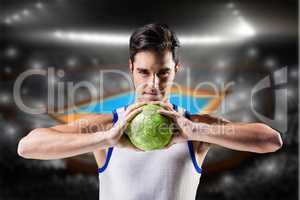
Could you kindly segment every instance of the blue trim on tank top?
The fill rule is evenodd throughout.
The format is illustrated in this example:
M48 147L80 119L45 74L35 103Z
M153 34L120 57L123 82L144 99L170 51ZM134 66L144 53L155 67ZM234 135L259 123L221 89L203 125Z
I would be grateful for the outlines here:
M189 152L192 160L192 162L196 171L200 174L202 173L202 168L198 165L195 154L192 141L188 141L187 143L188 143ZM191 114L186 110L185 109L185 114L186 118L191 119Z
M106 157L106 160L104 165L98 169L98 173L103 173L106 169L108 166L113 150L113 147L109 147ZM113 124L115 124L116 123L118 119L118 115L116 111L116 109L114 109L113 112ZM125 109L127 106L126 104L126 106Z

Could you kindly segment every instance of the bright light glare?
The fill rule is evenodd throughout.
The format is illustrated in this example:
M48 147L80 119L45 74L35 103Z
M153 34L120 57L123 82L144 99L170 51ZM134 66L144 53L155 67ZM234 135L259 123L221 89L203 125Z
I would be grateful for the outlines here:
M106 44L113 45L128 44L129 42L129 35L122 34L98 33L91 33L83 32L85 33L79 32L66 32L56 31L54 34L55 38L60 39L78 42L89 43L93 43Z
M239 18L239 21L235 31L238 35L247 37L251 37L256 35L256 33L253 27L249 25L250 24L246 22L243 18Z
M52 36L54 36L55 39L72 42L90 43L97 44L119 45L128 45L129 43L129 39L130 35L128 34L123 34L103 33L99 33L77 32L71 32L55 31ZM191 35L189 36L183 36L179 37L180 42L185 45L210 45L219 44L221 43L229 40L229 38L222 37L218 36L203 36Z
M211 45L215 44L219 44L225 41L226 41L226 39L218 36L202 36L204 37L198 36L181 36L183 37L179 37L179 40L183 43L181 44L188 45L207 44L211 44Z
M54 39L65 42L78 43L100 44L105 45L129 45L129 40L130 34L113 33L105 32L107 33L95 32L71 31L54 31L50 37L54 37ZM222 44L228 42L234 43L247 38L252 37L256 35L254 28L247 23L243 18L239 18L236 26L230 34L218 35L183 35L179 36L180 42L184 45L215 45Z

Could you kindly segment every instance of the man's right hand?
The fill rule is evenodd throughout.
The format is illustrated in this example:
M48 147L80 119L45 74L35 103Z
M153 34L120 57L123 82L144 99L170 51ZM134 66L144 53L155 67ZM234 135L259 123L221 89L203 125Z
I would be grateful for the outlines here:
M111 146L114 146L122 148L127 148L138 151L142 151L131 144L131 143L124 133L127 127L129 122L139 113L142 111L142 106L143 106L150 103L156 103L154 102L138 102L129 106L126 110L123 117L118 119L117 123L115 123L111 129L107 131L107 133L110 143Z

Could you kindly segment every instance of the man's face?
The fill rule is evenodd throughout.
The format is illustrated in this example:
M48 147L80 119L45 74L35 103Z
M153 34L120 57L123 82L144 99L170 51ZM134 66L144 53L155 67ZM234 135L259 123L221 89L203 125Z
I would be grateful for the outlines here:
M152 51L143 51L136 54L134 58L134 64L129 59L129 66L133 76L133 80L135 88L136 96L136 101L167 101L168 95L172 86L175 77L175 73L179 70L179 65L175 65L172 55L171 51L165 50L163 53L159 53Z

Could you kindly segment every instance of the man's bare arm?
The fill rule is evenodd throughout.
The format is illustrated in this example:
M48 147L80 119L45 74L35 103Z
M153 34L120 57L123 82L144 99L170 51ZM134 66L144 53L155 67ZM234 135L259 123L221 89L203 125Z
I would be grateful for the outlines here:
M129 106L125 113L123 118L120 118L114 126L111 122L108 127L106 123L100 123L105 120L112 121L112 114L106 115L107 114L97 115L93 114L84 117L75 122L72 122L66 125L60 125L48 128L37 128L32 131L19 142L18 149L18 154L24 158L43 159L59 159L96 151L97 150L105 149L112 146L136 149L125 140L121 139L128 124L136 115L142 111L142 106L146 104L146 102L138 102ZM89 134L85 134L84 132L90 133L90 129L93 132Z
M176 122L177 127L180 131L180 134L173 138L169 145L171 145L179 141L186 140L198 141L203 142L216 144L223 147L235 150L262 153L274 152L281 148L283 143L280 134L275 130L265 124L261 123L236 123L232 122L224 125L222 124L210 124L198 122L194 122L188 119L175 111L169 111L165 109L162 109L157 112L171 118Z
M113 126L112 119L112 114L103 114L93 115L95 114L87 116L87 117L83 118L85 119L84 121L80 120L78 120L74 122L69 123L69 125L73 127L75 126L76 130L79 130L80 132L85 134L108 130ZM94 151L93 150L93 154L96 162L99 168L100 167L104 165L106 154L105 149L98 149ZM61 131L65 133L69 132L70 133L75 132L64 125L60 126L61 125L54 127L56 130Z
M209 114L193 114L195 115L191 115L191 121L204 123L209 124L217 124L222 125L230 123L230 121L226 119L219 117L214 116Z
M21 139L18 146L18 154L25 158L48 160L49 159L58 159L70 157L107 148L110 146L109 138L105 130L108 130L112 125L106 122L111 121L111 115L101 115L91 114L71 123L59 125L48 128L38 128L31 131L28 135Z
M220 125L224 125L230 123L232 123L228 120L220 117L212 116L214 115L204 114L195 114L191 115L191 116L190 120L197 123L197 122L202 123L208 124L213 125L211 124ZM207 143L206 147L207 146L210 146L214 144Z
M278 132L266 125L261 123L237 123L231 122L221 123L217 118L216 123L212 123L209 125L205 125L206 122L194 123L193 129L191 135L191 139L197 141L203 141L208 143L212 143L228 148L236 150L247 151L259 153L263 153L272 152L278 150L282 145L282 140L280 135Z

